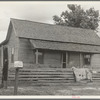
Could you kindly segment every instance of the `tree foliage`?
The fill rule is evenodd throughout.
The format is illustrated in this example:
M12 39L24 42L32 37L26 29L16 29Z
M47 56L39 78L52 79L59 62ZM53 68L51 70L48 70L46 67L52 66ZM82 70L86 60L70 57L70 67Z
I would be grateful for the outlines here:
M66 6L70 9L68 10L67 10L61 13L60 17L56 15L53 16L53 21L54 19L55 24L60 25L69 26L73 27L77 27L89 29L96 30L99 25L99 11L94 9L95 8L91 8L87 10L84 10L80 5L70 4Z

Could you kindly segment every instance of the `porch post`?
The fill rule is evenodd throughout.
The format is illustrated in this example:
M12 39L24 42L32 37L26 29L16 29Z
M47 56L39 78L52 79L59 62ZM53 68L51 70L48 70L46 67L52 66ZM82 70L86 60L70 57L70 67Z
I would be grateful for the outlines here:
M66 52L66 68L70 67L68 65L68 52Z
M83 57L81 52L80 54L80 65L81 69L83 65Z
M36 49L36 64L38 64L38 49Z

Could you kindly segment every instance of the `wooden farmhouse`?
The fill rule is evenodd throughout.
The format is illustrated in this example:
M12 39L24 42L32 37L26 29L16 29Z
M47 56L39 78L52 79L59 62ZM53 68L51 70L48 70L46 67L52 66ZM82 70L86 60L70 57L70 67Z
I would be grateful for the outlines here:
M100 70L100 39L96 33L92 30L79 28L75 28L63 26L46 24L42 23L24 20L15 19L11 19L9 26L7 35L6 40L1 43L0 46L0 66L2 67L4 66L4 62L8 62L5 64L8 64L8 69L14 67L14 61L23 61L24 65L23 69L24 68L30 69L39 68L58 68L65 69L73 67L71 66L79 67L83 67L85 66L93 68L95 70Z

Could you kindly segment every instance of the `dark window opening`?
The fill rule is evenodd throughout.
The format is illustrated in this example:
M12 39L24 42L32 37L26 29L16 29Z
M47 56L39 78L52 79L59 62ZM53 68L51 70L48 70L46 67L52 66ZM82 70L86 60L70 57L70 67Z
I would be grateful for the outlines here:
M84 57L84 65L90 65L91 55L89 54L85 54Z
M66 62L66 53L63 53L63 62Z

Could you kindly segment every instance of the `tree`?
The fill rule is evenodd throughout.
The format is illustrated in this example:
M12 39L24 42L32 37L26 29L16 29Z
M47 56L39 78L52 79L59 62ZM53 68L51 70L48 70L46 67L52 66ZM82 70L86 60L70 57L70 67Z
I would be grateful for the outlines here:
M91 8L87 10L84 10L80 5L70 4L66 6L70 9L69 10L68 12L67 10L61 13L60 17L56 15L53 16L53 21L54 19L55 24L60 25L68 26L75 27L85 28L88 29L97 30L97 28L99 25L99 19L100 21L99 15L99 11L94 9L95 8Z

